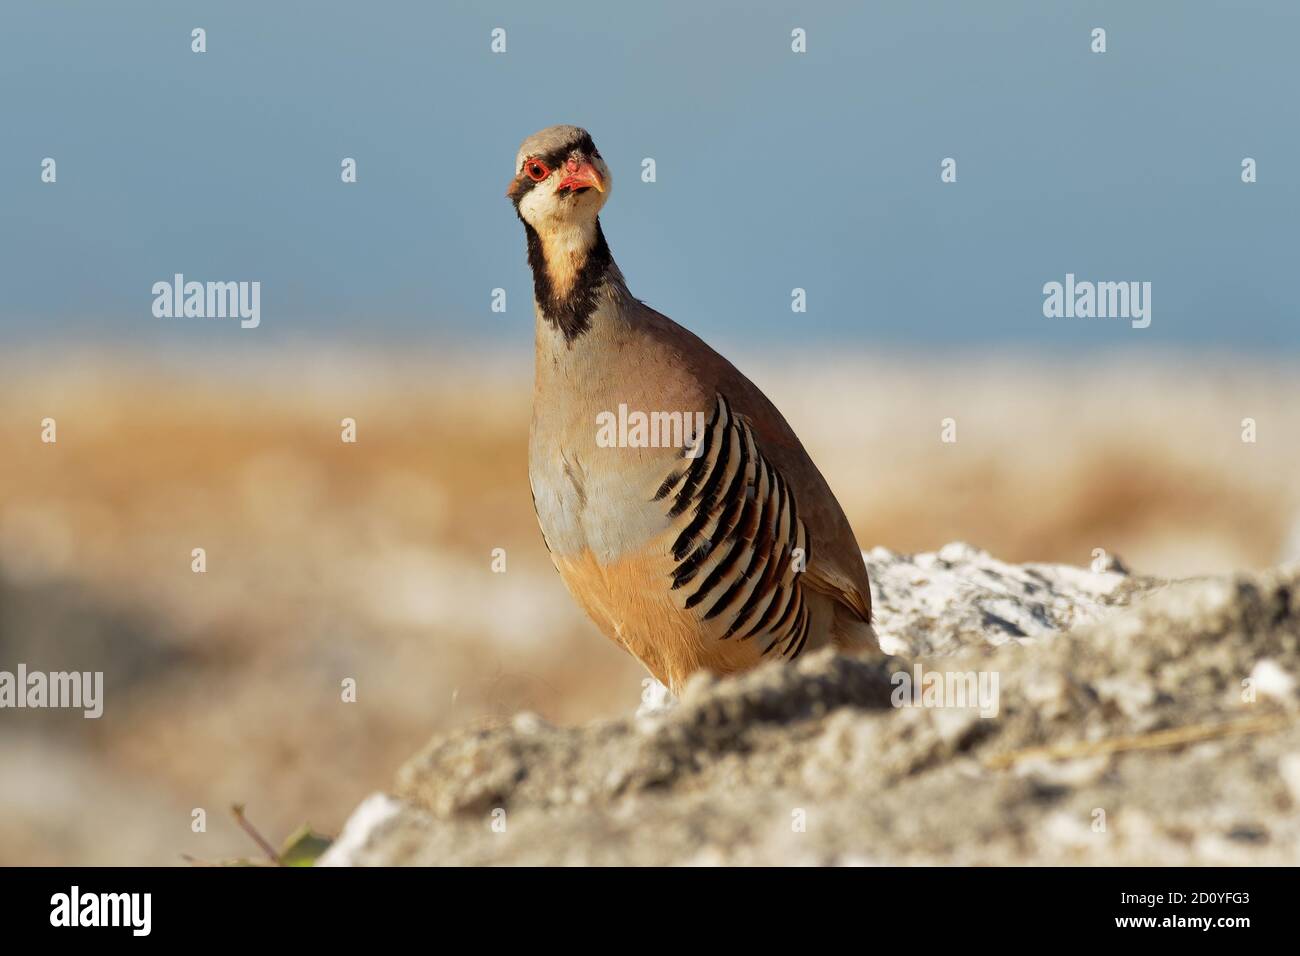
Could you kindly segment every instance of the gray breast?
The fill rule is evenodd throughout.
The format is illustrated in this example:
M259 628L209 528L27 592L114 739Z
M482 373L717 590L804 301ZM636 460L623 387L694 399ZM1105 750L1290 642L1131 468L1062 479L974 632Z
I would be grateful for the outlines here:
M667 528L671 522L653 500L653 493L677 453L672 449L655 448L601 447L595 441L596 424L592 421L589 440L582 440L582 429L573 429L560 441L535 431L530 446L530 480L536 512L548 547L553 554L567 556L589 551L603 564L642 551L648 542Z

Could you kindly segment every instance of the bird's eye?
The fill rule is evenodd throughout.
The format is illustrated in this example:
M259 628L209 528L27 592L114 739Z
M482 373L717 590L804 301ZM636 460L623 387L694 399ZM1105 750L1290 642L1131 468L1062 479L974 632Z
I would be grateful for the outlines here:
M539 182L547 178L550 172L547 166L539 160L534 159L526 162L524 168L527 175L535 182Z

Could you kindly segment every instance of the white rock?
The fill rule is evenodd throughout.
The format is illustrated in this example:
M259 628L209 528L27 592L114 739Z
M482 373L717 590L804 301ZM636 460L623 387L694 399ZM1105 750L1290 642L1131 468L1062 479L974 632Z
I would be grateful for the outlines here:
M1280 701L1293 701L1296 689L1296 679L1273 660L1264 659L1257 662L1250 675L1256 689L1261 694Z
M878 547L863 554L873 588L873 611L882 651L903 656L949 654L968 648L982 648L1014 642L1025 643L1105 617L1113 610L1105 600L1128 576L1114 569L1098 572L1065 565L1040 564L1012 565L964 543L954 541L934 553L903 555Z
M677 701L666 686L654 678L643 678L642 693L640 704L636 712L637 718L656 716L671 708Z
M1288 789L1293 803L1300 806L1300 752L1284 754L1279 760L1278 766L1279 774Z
M339 836L316 862L316 866L355 866L357 854L364 849L374 833L401 814L404 804L383 793L373 793L361 803L347 820Z

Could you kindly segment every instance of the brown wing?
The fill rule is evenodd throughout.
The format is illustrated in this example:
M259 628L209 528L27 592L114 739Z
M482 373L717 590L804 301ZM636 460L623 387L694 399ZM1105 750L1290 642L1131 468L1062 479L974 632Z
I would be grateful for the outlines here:
M835 496L784 417L756 385L696 335L639 301L634 306L639 327L670 357L668 363L682 370L677 380L698 382L705 388L696 400L712 401L714 395L726 396L727 416L742 421L764 461L783 486L806 543L802 573L798 575L805 603L820 606L828 601L837 607L832 637L847 647L875 644L870 628L871 610L870 587L860 548Z
M793 658L801 652L809 636L810 614L800 581L800 570L808 565L810 542L792 487L761 451L749 422L735 412L724 397L719 395L711 420L677 468L661 485L653 500L665 502L668 516L674 523L672 590L682 592L684 609L695 611L719 639L744 642L759 637L765 654L779 647L782 655Z

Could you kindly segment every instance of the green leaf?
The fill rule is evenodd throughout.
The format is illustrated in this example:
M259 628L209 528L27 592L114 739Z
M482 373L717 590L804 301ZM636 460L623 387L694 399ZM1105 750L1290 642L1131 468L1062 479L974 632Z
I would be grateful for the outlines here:
M279 853L281 866L312 866L332 843L330 838L314 832L308 824L304 824L285 841Z

